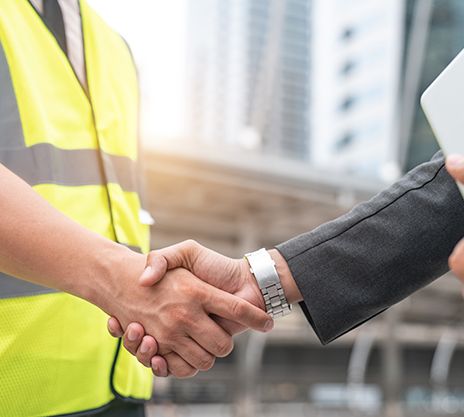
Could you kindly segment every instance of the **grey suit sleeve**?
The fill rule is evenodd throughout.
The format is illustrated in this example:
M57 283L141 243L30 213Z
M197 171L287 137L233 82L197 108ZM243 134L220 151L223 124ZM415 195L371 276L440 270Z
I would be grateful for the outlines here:
M327 343L371 318L447 272L448 268L447 260L455 245L464 235L464 202L453 179L447 174L442 154L438 153L431 161L416 168L396 183L370 200L357 206L346 215L277 246L279 250L287 261L304 299L301 305L306 316L323 344Z

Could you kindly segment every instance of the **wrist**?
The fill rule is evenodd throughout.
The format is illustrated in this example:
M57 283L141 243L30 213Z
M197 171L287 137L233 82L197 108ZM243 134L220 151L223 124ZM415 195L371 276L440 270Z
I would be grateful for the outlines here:
M80 280L80 284L74 291L75 295L90 302L109 314L114 314L115 303L123 297L123 292L128 288L134 288L137 284L137 280L145 268L146 262L146 257L131 250L124 246L111 241L106 247L102 248L88 264L88 268L87 279Z
M267 251L273 260L274 260L276 269L280 279L282 288L284 292L289 304L293 304L299 302L303 300L302 296L285 259L280 253L277 249L272 249Z

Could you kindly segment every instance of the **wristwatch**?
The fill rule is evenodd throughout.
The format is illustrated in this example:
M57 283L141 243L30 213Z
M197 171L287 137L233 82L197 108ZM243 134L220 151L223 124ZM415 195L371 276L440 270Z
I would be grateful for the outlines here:
M265 303L266 312L274 318L282 317L291 313L292 307L288 302L281 284L280 278L275 267L275 263L265 248L244 255L250 266L250 272L254 275L263 296Z

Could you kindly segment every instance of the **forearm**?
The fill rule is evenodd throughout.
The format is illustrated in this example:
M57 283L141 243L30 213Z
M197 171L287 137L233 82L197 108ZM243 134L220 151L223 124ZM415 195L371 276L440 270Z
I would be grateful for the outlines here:
M24 280L70 293L87 300L107 310L106 300L118 278L116 272L133 270L134 280L141 272L145 264L144 257L135 253L124 247L84 228L62 214L41 197L27 184L0 164L0 236L1 240L0 251L0 271Z
M369 201L358 206L346 215L315 230L278 246L279 250L287 261L293 276L304 298L303 309L321 340L326 343L364 322L427 284L447 271L447 259L457 241L464 235L464 203L454 183L445 170L443 158L439 157L410 173L394 185Z

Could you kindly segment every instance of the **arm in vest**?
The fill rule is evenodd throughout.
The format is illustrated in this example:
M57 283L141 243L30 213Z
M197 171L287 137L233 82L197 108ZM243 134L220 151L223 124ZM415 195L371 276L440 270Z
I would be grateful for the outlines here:
M205 283L186 270L180 269L167 273L162 282L150 288L137 285L137 280L144 270L147 261L146 257L84 228L55 209L22 180L3 166L0 165L0 255L0 270L5 273L30 282L67 292L90 302L109 314L118 318L124 328L131 322L139 322L158 342L158 350L176 365L176 377L190 376L197 369L209 369L214 361L214 357L227 355L233 349L232 337L209 316L214 315L235 321L248 327L263 331L267 329L270 318L260 309L241 299Z

